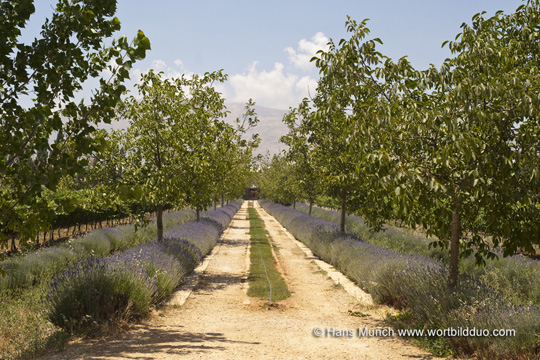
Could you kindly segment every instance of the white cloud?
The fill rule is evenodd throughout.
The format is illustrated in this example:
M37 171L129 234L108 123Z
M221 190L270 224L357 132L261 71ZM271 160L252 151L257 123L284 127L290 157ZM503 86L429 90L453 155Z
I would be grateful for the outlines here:
M132 78L134 83L140 83L142 75L145 74L152 69L156 72L163 72L163 77L169 79L181 78L183 74L187 78L191 78L195 73L187 69L186 68L182 60L178 59L173 60L174 65L170 66L166 61L158 59L152 61L151 66L145 69L141 68L134 68L132 71ZM228 85L216 82L212 86L228 100L227 95L227 86ZM141 98L137 94L137 90L132 87L130 89L136 98Z
M157 59L159 60L155 60L152 62L152 66L155 70L160 71L165 70L167 67L167 65L165 61L161 60Z
M281 109L286 109L297 106L304 97L314 96L317 84L316 80L310 76L301 76L293 72L286 71L284 63L276 62L271 70L259 69L256 60L241 73L229 75L229 81L225 83L214 83L214 88L221 93L228 102L244 103L251 98L258 104L272 108ZM147 72L152 68L157 71L162 71L166 78L177 78L183 75L190 77L195 73L188 70L180 59L174 60L173 65L157 58L151 62L151 67L146 69L138 68L133 69L132 77L135 82L139 82L142 74Z
M314 79L308 76L304 76L296 83L296 87L297 91L307 94L303 97L314 97L316 92L317 85L317 81Z
M284 48L289 55L289 61L297 68L306 71L312 70L315 66L310 61L312 57L316 56L317 51L321 50L328 51L328 46L327 44L329 40L322 32L318 32L310 40L302 39L298 42L298 47L296 50L291 47Z
M280 63L275 63L273 69L269 71L264 70L260 71L257 70L257 62L253 62L244 73L230 76L230 83L234 96L230 100L234 102L245 102L250 98L260 105L281 109L287 109L291 106L297 106L303 97L308 96L308 84L312 95L314 95L314 90L316 85L316 81L307 76L301 78L297 75L288 73L284 73L284 65Z
M151 66L145 69L139 68L133 69L134 78L137 83L140 82L141 75L147 73L151 68L156 72L163 72L165 78L173 79L181 77L182 75L191 76L195 73L187 70L183 64L182 60L178 59L174 60L174 65L170 66L166 61L160 59L152 60Z

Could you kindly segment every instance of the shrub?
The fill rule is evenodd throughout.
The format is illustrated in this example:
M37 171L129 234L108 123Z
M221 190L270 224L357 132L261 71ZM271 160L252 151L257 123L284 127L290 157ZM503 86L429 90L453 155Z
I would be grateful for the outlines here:
M231 202L231 203L223 207L216 210L206 212L200 217L210 219L216 222L221 225L221 231L227 228L227 227L236 213L240 209L241 204L237 202Z
M0 276L0 291L5 291L9 289L17 289L30 287L44 280L49 281L59 271L69 264L73 263L80 257L77 253L65 247L55 247L51 248L44 248L24 256L13 257L3 262L2 265L7 274L4 276Z
M6 271L7 276L0 276L0 291L26 288L44 282L50 282L57 273L75 262L92 257L105 257L117 252L125 250L151 241L155 235L156 227L152 222L149 226L135 230L135 225L124 225L108 228L96 229L82 236L72 239L67 242L48 248L43 248L25 255L15 256L0 263L0 267ZM194 218L194 210L183 210L164 214L164 223L168 228Z
M110 258L113 261L122 262L129 266L136 266L143 270L147 276L155 280L157 291L153 298L154 302L158 302L170 295L174 289L181 283L186 272L185 266L173 256L164 251L160 243L154 243L149 245L142 245L128 250L120 254L114 256Z
M104 234L98 230L99 231L94 231L82 237L76 239L71 242L72 248L76 249L80 249L81 257L89 256L96 257L102 257L110 255L112 250L111 243L110 239Z
M71 332L83 333L96 328L100 324L122 320L128 320L134 317L144 315L148 313L152 299L157 290L156 281L151 278L139 267L117 258L92 258L81 262L65 271L52 282L50 291L47 297L49 312L49 318L52 323Z
M165 237L161 245L163 251L168 254L172 256L185 266L186 271L189 272L195 268L203 259L203 255L199 247L198 247L188 240L169 236Z
M186 210L176 211L163 214L163 223L164 229L181 223L184 223L193 219L194 219L196 214L194 210L187 209Z
M477 277L510 299L512 303L517 305L540 304L540 267L537 261L529 259L521 255L516 255L504 258L502 256L502 251L494 250L500 259L486 260L486 265L482 267L477 266L475 257L471 256L461 261L460 266L460 272ZM354 215L347 215L346 222L348 231L367 242L395 251L407 254L422 255L446 263L448 262L448 252L439 248L429 248L430 239L410 235L388 227L384 232L374 232L366 225L361 217ZM339 214L333 211L313 207L312 214L339 223ZM309 207L302 203L297 203L297 208L306 213Z
M164 238L173 239L179 239L187 240L198 248L203 256L207 254L215 245L219 237L221 230L221 225L211 220L202 218L198 221L193 221L183 224L183 226L173 227L164 233Z

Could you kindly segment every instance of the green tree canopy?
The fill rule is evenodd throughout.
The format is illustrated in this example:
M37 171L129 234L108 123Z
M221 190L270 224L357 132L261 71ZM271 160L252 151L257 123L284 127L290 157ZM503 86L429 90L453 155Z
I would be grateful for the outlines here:
M151 45L141 30L131 44L123 36L106 46L106 40L120 29L120 21L115 17L116 1L59 1L53 14L44 24L39 37L29 44L22 43L19 36L35 10L32 1L1 1L0 6L0 170L0 238L16 232L20 241L33 238L42 225L39 214L49 210L38 200L43 189L54 189L63 175L73 175L83 170L86 161L84 156L104 145L102 140L90 136L99 122L109 122L114 116L115 107L125 89L122 84L129 75L129 70L134 62L143 58ZM91 78L99 79L99 86L88 100L75 100L84 83Z
M365 40L369 32L364 21L359 23L349 19L346 26L352 37L336 44L331 41L329 52L322 52L314 59L322 75L314 105L318 108L310 129L316 134L310 138L315 149L319 146L321 157L321 171L330 187L334 182L340 189L355 188L355 209L375 227L392 215L392 208L412 226L422 225L430 234L438 237L436 244L450 247L449 285L457 285L459 255L466 256L474 253L480 263L486 257L496 257L491 248L502 246L505 255L513 254L519 246L533 252L533 245L539 243L538 231L539 209L538 199L539 159L538 138L540 127L538 121L539 55L538 46L540 6L538 1L530 1L511 14L497 13L488 19L482 14L474 15L471 25L464 24L455 41L447 43L453 55L438 69L433 66L424 71L415 70L405 57L394 62L376 50L380 39Z

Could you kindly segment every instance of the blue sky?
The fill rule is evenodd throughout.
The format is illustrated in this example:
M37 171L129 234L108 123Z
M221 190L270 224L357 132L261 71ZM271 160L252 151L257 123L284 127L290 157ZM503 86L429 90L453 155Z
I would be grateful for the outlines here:
M484 10L491 14L498 10L511 12L524 2L517 0L406 0L367 1L363 0L259 1L189 1L157 0L151 1L119 0L117 15L123 25L120 33L132 38L138 29L142 29L150 39L152 47L145 60L135 65L132 78L136 79L139 74L153 68L164 71L167 76L177 76L183 73L200 73L222 69L229 75L229 82L219 88L230 102L245 102L250 96L260 105L282 109L297 105L302 98L308 94L308 88L313 92L318 76L317 70L307 61L316 49L324 46L328 38L338 40L347 36L344 26L347 14L358 21L369 17L368 26L371 30L371 37L380 37L384 43L381 52L394 59L407 55L416 68L425 68L431 63L438 66L449 54L447 49L441 49L442 41L454 39L464 21L469 23L474 14ZM35 13L24 37L36 37L44 18L52 13L51 7L56 1L37 0Z

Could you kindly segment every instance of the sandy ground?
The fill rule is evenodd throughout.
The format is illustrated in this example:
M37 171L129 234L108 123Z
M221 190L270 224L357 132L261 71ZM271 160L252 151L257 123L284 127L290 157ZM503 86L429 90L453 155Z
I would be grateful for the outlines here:
M268 309L261 300L246 297L247 265L249 250L249 222L247 218L247 203L245 203L232 222L189 296L182 305L169 305L155 311L151 317L141 324L132 326L122 334L101 339L73 343L62 353L50 356L55 359L303 359L435 359L431 355L415 347L409 342L397 337L357 337L357 328L384 329L389 327L381 320L385 310L369 304L369 297L351 296L344 285L336 285L327 272L320 268L314 258L300 249L276 220L257 207L277 249L277 257L292 294L290 298L280 302L277 308ZM337 337L340 329L347 335L349 330L353 332L353 336ZM323 334L320 338L313 335L314 329L321 329Z

